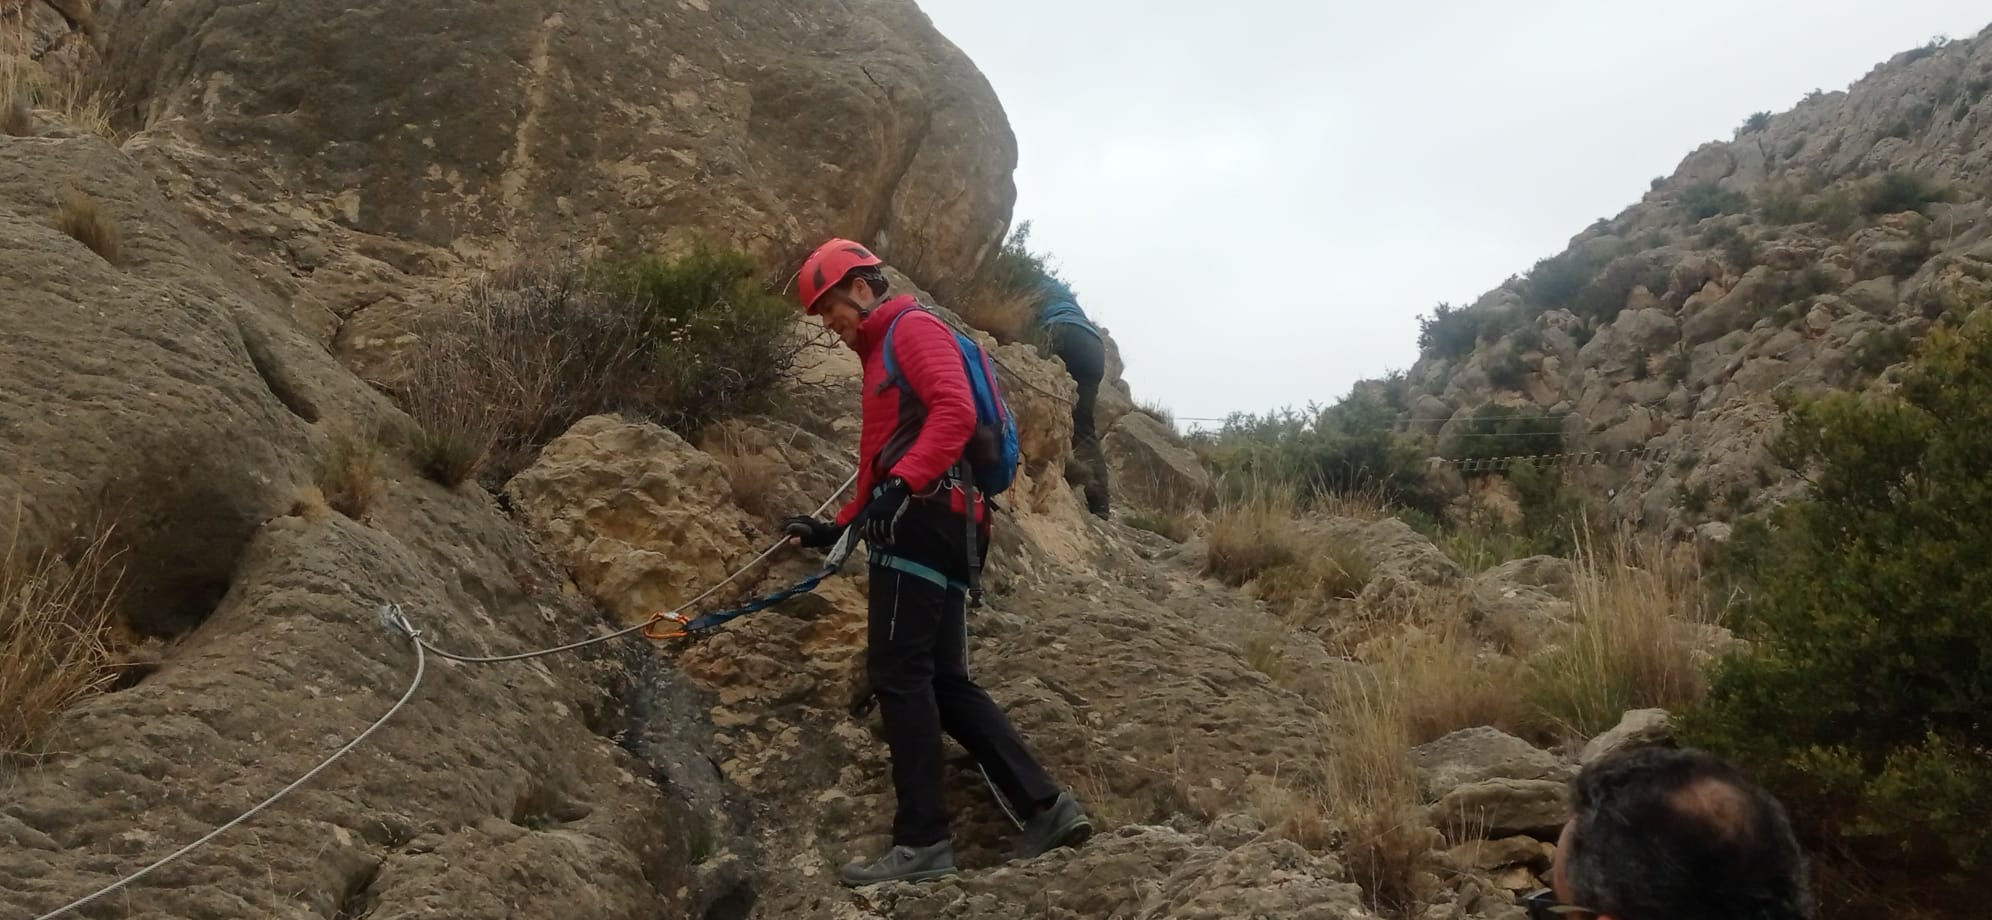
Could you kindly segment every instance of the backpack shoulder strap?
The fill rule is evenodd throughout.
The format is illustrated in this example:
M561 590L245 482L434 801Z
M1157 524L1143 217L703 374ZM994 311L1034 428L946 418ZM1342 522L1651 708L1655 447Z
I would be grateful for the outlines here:
M888 326L881 346L883 364L886 376L880 387L881 391L889 387L897 385L901 382L898 366L893 354L893 342L898 324L908 316L916 312L921 312L922 308L916 307L907 310L894 317Z
M889 324L882 345L882 358L886 376L880 387L881 391L888 387L900 385L904 382L893 354L892 348L896 329L900 322L917 313L926 315L951 336L955 335L954 330L938 315L933 313L924 305L916 302L914 306L895 316Z

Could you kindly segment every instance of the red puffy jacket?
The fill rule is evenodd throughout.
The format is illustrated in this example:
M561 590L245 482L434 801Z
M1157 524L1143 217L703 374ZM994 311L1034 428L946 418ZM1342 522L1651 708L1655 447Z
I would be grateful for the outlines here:
M901 295L875 308L861 325L856 350L863 364L862 424L857 492L836 517L837 525L848 525L869 501L873 486L896 474L917 493L927 492L961 457L977 422L973 395L954 332L941 319L921 309L914 297ZM895 318L912 310L893 335L894 360L902 380L899 386L887 386L883 342ZM962 510L962 497L958 492L950 500L955 510Z

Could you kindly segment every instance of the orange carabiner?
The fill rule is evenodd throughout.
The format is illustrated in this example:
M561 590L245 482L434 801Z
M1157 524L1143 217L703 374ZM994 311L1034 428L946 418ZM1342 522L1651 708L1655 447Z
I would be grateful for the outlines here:
M655 614L642 626L642 633L646 638L657 641L689 637L689 633L684 627L690 620L677 612L661 611ZM679 624L679 628L669 633L659 633L652 630L658 624L667 620Z

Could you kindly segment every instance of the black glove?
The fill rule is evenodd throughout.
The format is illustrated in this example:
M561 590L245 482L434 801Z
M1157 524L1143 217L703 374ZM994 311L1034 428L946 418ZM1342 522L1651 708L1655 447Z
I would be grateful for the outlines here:
M866 537L874 544L889 546L894 543L897 526L906 509L912 488L903 480L895 476L874 491L873 497L862 513Z
M831 546L843 535L845 528L810 516L792 516L785 519L783 525L784 532L799 539L799 545L810 548L825 548Z

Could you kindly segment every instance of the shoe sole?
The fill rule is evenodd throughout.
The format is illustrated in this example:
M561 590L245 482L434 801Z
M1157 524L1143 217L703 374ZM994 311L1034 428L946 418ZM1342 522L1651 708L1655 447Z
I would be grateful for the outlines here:
M915 883L935 880L958 875L958 868L948 868L946 869L927 870L898 877L868 881L853 881L840 876L840 881L845 887L858 888L895 882L904 883Z
M1095 829L1089 818L1081 817L1053 833L1045 847L1034 852L1026 851L1018 855L1023 858L1035 858L1060 848L1077 846L1090 839Z

